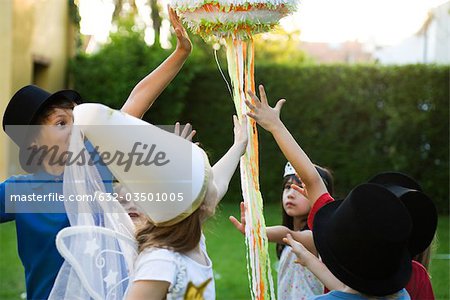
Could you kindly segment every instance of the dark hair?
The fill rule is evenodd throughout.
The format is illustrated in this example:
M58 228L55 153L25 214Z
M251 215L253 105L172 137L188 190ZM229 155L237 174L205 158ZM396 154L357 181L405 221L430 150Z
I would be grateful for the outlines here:
M72 109L75 107L76 103L71 100L64 98L56 98L58 99L51 100L44 104L38 111L32 121L32 125L43 125L54 111L56 109Z
M334 181L333 176L330 169L316 165L314 165L316 169L321 177L326 187L329 194L332 195L334 194Z
M326 187L329 194L332 195L334 194L334 182L333 177L330 170L326 168L318 166L319 165L314 165L317 171L321 177ZM294 231L294 221L293 217L289 216L284 209L283 205L283 201L281 201L282 213L282 225ZM301 180L294 174L283 177L282 192L283 193L285 185L289 182L292 182L298 184L302 184ZM280 259L283 250L286 244L276 244L276 251L278 259ZM307 224L300 230L309 230L308 225Z

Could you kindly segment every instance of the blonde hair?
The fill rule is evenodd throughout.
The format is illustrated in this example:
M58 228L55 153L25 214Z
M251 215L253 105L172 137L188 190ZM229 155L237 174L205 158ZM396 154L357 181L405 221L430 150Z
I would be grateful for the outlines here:
M184 253L194 249L199 244L202 232L202 221L205 217L201 206L188 217L180 222L170 226L160 227L155 226L149 219L146 219L144 223L137 228L136 235L136 239L138 243L138 251L139 253L148 248L154 247L157 248L166 248L177 252Z

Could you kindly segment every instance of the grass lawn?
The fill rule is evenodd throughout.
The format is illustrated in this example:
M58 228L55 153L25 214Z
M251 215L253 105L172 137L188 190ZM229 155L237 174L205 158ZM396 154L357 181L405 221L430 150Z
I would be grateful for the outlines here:
M224 204L217 212L216 217L208 223L205 232L207 238L208 252L213 262L216 276L216 287L217 299L231 300L250 299L245 258L245 246L243 237L234 228L228 220L228 216L233 215L238 216L239 205ZM13 300L20 299L21 295L25 290L23 270L17 252L14 222L0 225L0 299L5 300L9 299ZM449 216L439 216L437 245L432 257L431 268L432 285L437 300L450 300L449 285L449 273L450 267L449 252ZM281 218L279 205L266 205L265 210L266 224L271 225L279 224ZM270 251L274 279L276 283L276 273L275 269L276 257L274 246L271 244Z

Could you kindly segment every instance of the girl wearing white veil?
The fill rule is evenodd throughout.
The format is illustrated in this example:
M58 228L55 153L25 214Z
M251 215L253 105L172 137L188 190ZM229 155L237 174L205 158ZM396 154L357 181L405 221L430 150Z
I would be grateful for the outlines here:
M204 151L190 142L131 116L98 104L82 104L74 109L75 123L69 150L73 153L81 153L84 147L83 136L87 137L94 146L98 147L101 157L105 161L104 153L128 153L129 158L139 158L130 166L121 161L113 161L108 166L120 183L125 186L131 196L126 200L133 200L147 220L136 232L131 220L118 201L113 201L114 196L106 194L97 170L88 164L72 163L67 166L64 176L64 194L67 200L71 195L96 195L93 201L68 201L64 202L72 225L59 233L56 242L58 249L65 260L51 293L50 299L205 299L215 299L214 281L211 262L207 254L201 227L205 220L214 214L215 208L226 192L232 176L247 145L248 139L245 116L240 123L234 115L234 144L212 168ZM136 152L136 144L145 148L150 144L152 149L161 149L151 163L144 164Z

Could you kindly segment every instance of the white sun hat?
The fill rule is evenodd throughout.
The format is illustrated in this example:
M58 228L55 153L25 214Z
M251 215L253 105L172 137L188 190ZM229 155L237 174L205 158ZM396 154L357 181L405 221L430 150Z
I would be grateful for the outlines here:
M79 126L83 134L96 149L102 159L112 173L127 189L129 193L126 197L126 201L133 201L148 218L157 226L168 226L178 223L194 212L204 200L208 184L211 168L206 153L195 144L174 134L161 129L142 120L100 104L87 103L79 105L74 108L74 126Z

